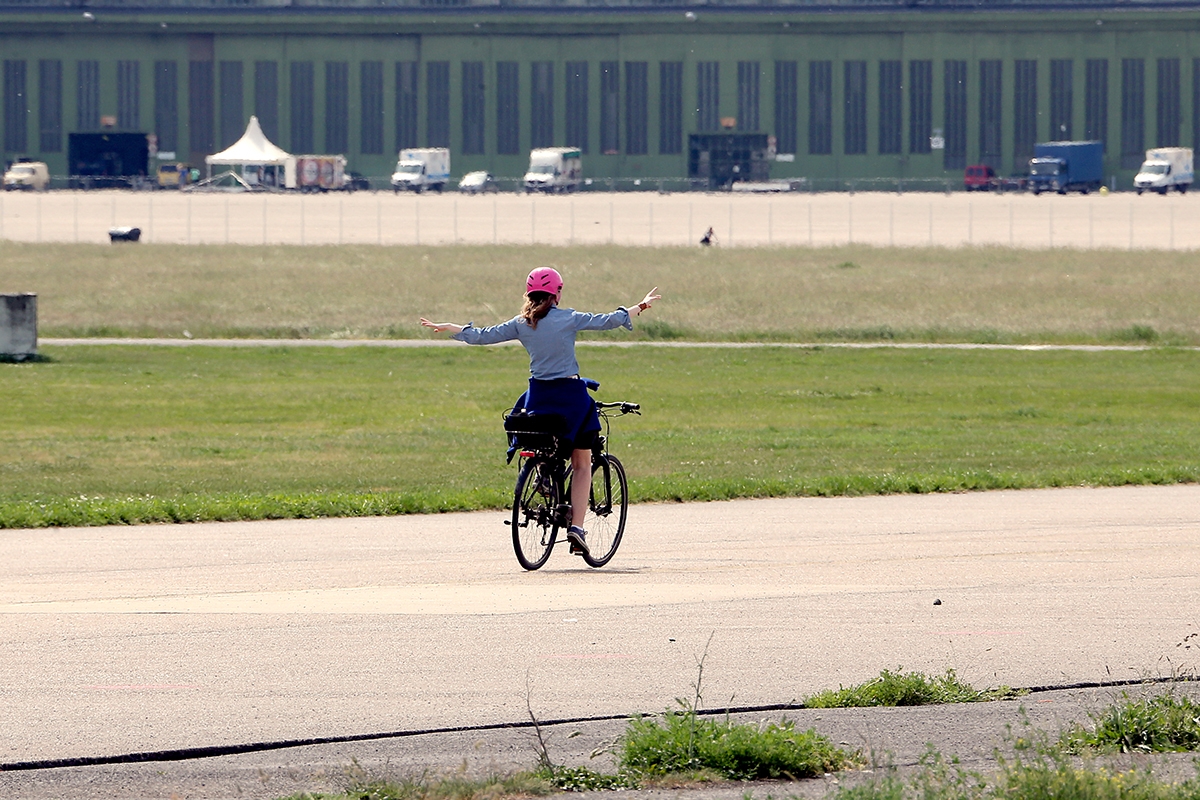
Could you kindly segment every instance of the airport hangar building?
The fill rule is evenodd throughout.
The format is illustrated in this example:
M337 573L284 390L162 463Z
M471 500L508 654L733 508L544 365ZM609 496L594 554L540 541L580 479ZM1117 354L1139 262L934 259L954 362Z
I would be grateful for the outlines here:
M734 174L808 179L830 188L868 179L939 179L959 183L966 164L989 163L999 174L1024 173L1035 142L1062 139L1103 139L1106 174L1125 188L1148 148L1200 143L1200 2L960 0L463 0L0 0L0 51L3 55L3 159L44 159L56 177L72 174L70 141L81 134L152 134L159 155L195 164L238 139L253 113L269 138L291 153L343 153L351 170L370 176L389 176L401 147L449 146L454 176L476 169L514 177L524 173L531 147L571 146L582 149L585 176L602 179L727 178Z

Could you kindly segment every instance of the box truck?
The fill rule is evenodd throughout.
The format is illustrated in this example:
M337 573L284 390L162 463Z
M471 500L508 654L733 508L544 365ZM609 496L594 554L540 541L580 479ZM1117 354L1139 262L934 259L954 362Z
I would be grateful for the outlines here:
M284 165L285 189L297 189L303 192L316 192L346 189L345 167L347 162L343 155L299 155L288 158Z
M582 180L581 151L577 148L563 147L565 148L540 148L531 151L529 168L524 178L524 185L526 192L541 191L549 193L575 191Z
M1172 147L1151 149L1146 152L1145 160L1134 180L1135 189L1139 195L1146 191L1156 191L1163 195L1173 188L1184 194L1193 181L1193 152L1192 148Z
M391 184L394 192L409 191L420 193L429 188L441 192L450 177L450 151L446 148L415 148L400 150L397 164L391 179Z
M1103 182L1103 141L1058 141L1035 144L1034 157L1030 162L1029 186L1035 194L1045 191L1054 191L1061 194L1071 191L1078 191L1084 194L1100 188Z

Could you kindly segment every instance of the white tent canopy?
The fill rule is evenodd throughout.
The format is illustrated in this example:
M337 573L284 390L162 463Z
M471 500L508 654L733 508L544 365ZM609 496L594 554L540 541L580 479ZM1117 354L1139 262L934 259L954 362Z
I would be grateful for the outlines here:
M256 116L251 116L246 131L238 141L223 151L206 157L205 162L209 165L284 165L291 155L269 141L263 133Z

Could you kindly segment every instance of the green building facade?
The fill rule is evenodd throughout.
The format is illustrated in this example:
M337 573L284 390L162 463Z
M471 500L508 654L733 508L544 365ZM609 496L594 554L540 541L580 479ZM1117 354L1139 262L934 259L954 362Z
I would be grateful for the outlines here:
M810 9L802 6L511 7L507 6L323 7L41 7L35 4L0 9L0 51L3 61L2 159L26 157L47 161L54 175L69 175L68 134L105 131L154 134L158 148L194 165L238 139L253 113L270 139L292 153L345 153L351 170L370 176L389 175L401 147L451 147L454 176L482 168L504 177L523 174L531 147L574 146L583 149L585 175L594 178L683 178L689 175L689 136L724 132L768 135L772 146L771 177L828 180L960 178L966 164L989 163L1001 174L1024 172L1035 142L1058 139L1102 139L1107 173L1126 185L1147 148L1200 143L1200 3L1159 9L1093 6L962 8L883 6Z

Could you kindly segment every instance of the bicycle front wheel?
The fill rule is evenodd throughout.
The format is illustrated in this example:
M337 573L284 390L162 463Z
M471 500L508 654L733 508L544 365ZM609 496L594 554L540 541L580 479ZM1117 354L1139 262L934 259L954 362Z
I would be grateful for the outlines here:
M559 529L558 508L560 492L550 462L538 457L526 461L519 474L515 489L511 522L514 551L518 561L525 570L535 570L544 565L550 556Z
M626 474L620 461L614 455L602 454L593 459L591 484L584 524L589 553L582 557L590 567L602 567L612 559L621 541L626 521L628 505Z

